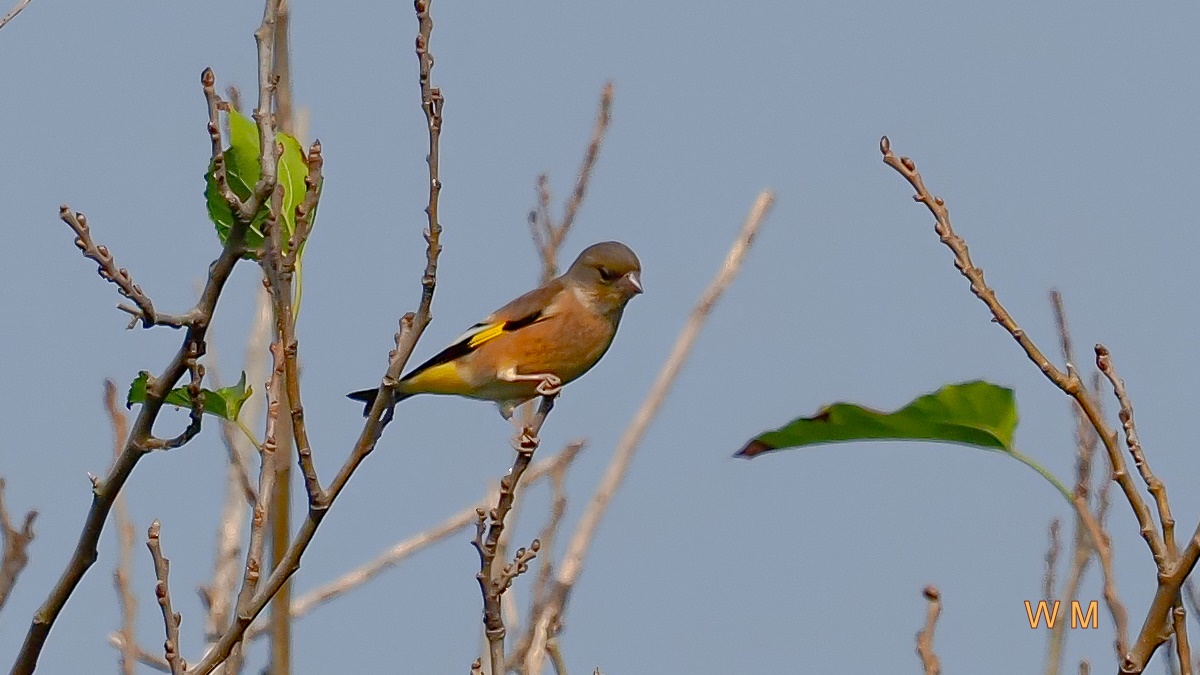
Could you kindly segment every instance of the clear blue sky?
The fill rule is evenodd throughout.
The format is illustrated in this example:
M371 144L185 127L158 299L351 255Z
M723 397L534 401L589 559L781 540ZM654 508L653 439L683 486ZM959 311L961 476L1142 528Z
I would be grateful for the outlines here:
M759 188L775 187L779 202L741 276L719 306L608 514L571 605L563 647L574 672L638 673L919 672L912 637L924 619L923 585L937 583L946 600L936 644L947 673L1035 672L1043 661L1045 634L1028 629L1022 601L1039 596L1048 520L1069 515L1062 498L1031 471L997 454L929 444L845 445L741 461L729 457L749 436L838 399L891 408L944 383L984 377L1016 389L1022 417L1017 443L1061 476L1072 475L1073 425L1068 406L971 295L903 180L879 161L878 138L888 133L897 152L913 156L1007 306L1036 341L1056 351L1047 290L1062 288L1081 353L1104 341L1135 399L1142 440L1155 470L1165 478L1182 534L1200 515L1200 492L1184 489L1200 468L1194 445L1197 226L1196 6L1102 3L436 2L435 79L446 97L442 155L444 249L433 323L415 356L421 359L537 279L525 222L537 173L549 170L557 197L569 189L605 79L617 83L613 125L566 256L597 240L621 239L642 256L646 294L632 302L614 347L599 367L567 390L542 434L548 448L581 436L591 444L570 475L572 520L600 476L617 437L645 393L693 301L715 270ZM212 65L221 83L253 87L258 2L71 3L37 0L0 34L0 209L5 227L0 282L0 466L12 508L41 510L31 563L0 618L0 660L8 667L35 608L64 566L90 500L86 472L102 473L111 453L100 383L160 368L179 340L169 329L126 332L116 293L77 252L56 210L63 201L87 213L97 237L168 312L187 308L217 246L201 197L208 147L199 72ZM399 313L415 306L422 255L425 131L418 100L411 2L293 3L295 93L326 153L326 181L319 222L308 249L301 335L307 415L322 476L339 466L362 423L344 393L379 381ZM432 397L410 401L322 527L297 577L298 592L323 582L476 499L510 465L509 428L488 404ZM478 649L477 559L464 533L297 624L296 673L338 673L348 662L415 673L464 673ZM144 459L127 488L138 530L159 517L189 657L199 653L201 609L193 588L208 576L225 455L213 426L188 447ZM106 532L99 559L55 627L43 658L44 673L105 672L116 659L104 638L119 622L111 580L116 537ZM1115 502L1110 519L1120 588L1138 627L1154 585L1152 563L1126 503ZM237 372L256 279L250 266L235 273L213 329L223 372ZM136 548L142 643L161 645L149 555ZM1112 629L1105 613L1099 630L1071 634L1067 663L1086 657L1110 672ZM534 491L518 539L535 536L547 493ZM1082 597L1100 598L1094 574ZM184 416L163 419L164 436Z

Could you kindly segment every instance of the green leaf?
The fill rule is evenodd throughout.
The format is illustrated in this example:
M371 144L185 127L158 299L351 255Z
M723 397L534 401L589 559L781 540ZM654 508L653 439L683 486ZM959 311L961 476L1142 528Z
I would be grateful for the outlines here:
M751 457L772 450L843 441L870 440L927 440L965 444L996 450L1010 449L1017 422L1015 400L1012 390L981 381L945 386L932 394L919 397L895 412L885 413L849 403L835 403L825 407L812 417L798 418L782 428L762 434L746 445L737 455Z
M935 392L917 398L895 412L887 413L848 403L835 403L823 408L814 416L798 418L781 428L761 434L746 444L735 456L751 458L767 452L838 442L872 440L924 440L972 446L1005 453L1033 468L1054 485L1071 502L1072 494L1052 474L1015 449L1013 442L1018 416L1013 390L983 381L972 381L943 387Z
M224 152L227 179L232 190L239 199L248 199L261 175L260 167L258 129L255 121L231 109L227 112L230 129L230 145ZM277 132L276 139L284 148L277 165L278 180L283 190L282 220L285 243L295 229L295 207L303 201L308 168L303 150L295 137ZM215 226L221 243L225 245L236 218L216 186L214 169L211 163L205 177L206 184L205 195L209 216ZM265 244L262 226L269 213L269 203L264 203L252 222L246 237L248 248L258 250Z
M245 402L249 399L253 392L251 387L246 386L246 375L244 371L237 385L221 388L215 391L205 388L201 389L203 412L230 421L236 421ZM136 379L131 383L126 402L127 408L131 408L133 404L144 404L147 398L147 386L150 375L147 371L141 371ZM166 397L163 403L182 408L191 408L191 400L187 387L174 388Z

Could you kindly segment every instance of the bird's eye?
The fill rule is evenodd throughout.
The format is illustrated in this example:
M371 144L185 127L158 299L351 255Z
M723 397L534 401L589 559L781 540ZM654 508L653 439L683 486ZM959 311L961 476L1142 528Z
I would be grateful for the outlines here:
M602 266L597 269L603 281L610 282L614 281L621 275L605 267Z

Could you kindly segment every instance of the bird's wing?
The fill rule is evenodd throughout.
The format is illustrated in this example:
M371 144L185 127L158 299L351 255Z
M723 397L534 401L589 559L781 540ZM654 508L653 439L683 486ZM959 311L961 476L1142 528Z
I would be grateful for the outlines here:
M551 307L554 300L563 289L561 281L555 280L551 283L520 296L470 328L444 349L406 375L401 379L410 379L429 369L449 363L478 349L481 345L502 335L508 334L550 318L553 314Z

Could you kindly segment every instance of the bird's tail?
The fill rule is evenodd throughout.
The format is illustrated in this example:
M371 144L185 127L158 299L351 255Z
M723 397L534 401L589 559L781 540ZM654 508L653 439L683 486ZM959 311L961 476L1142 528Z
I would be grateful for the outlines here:
M365 404L363 415L365 418L369 413L372 405L378 393L378 388L373 388L354 392L347 395L350 399L362 402ZM393 401L397 403L413 395L404 393L397 392Z

